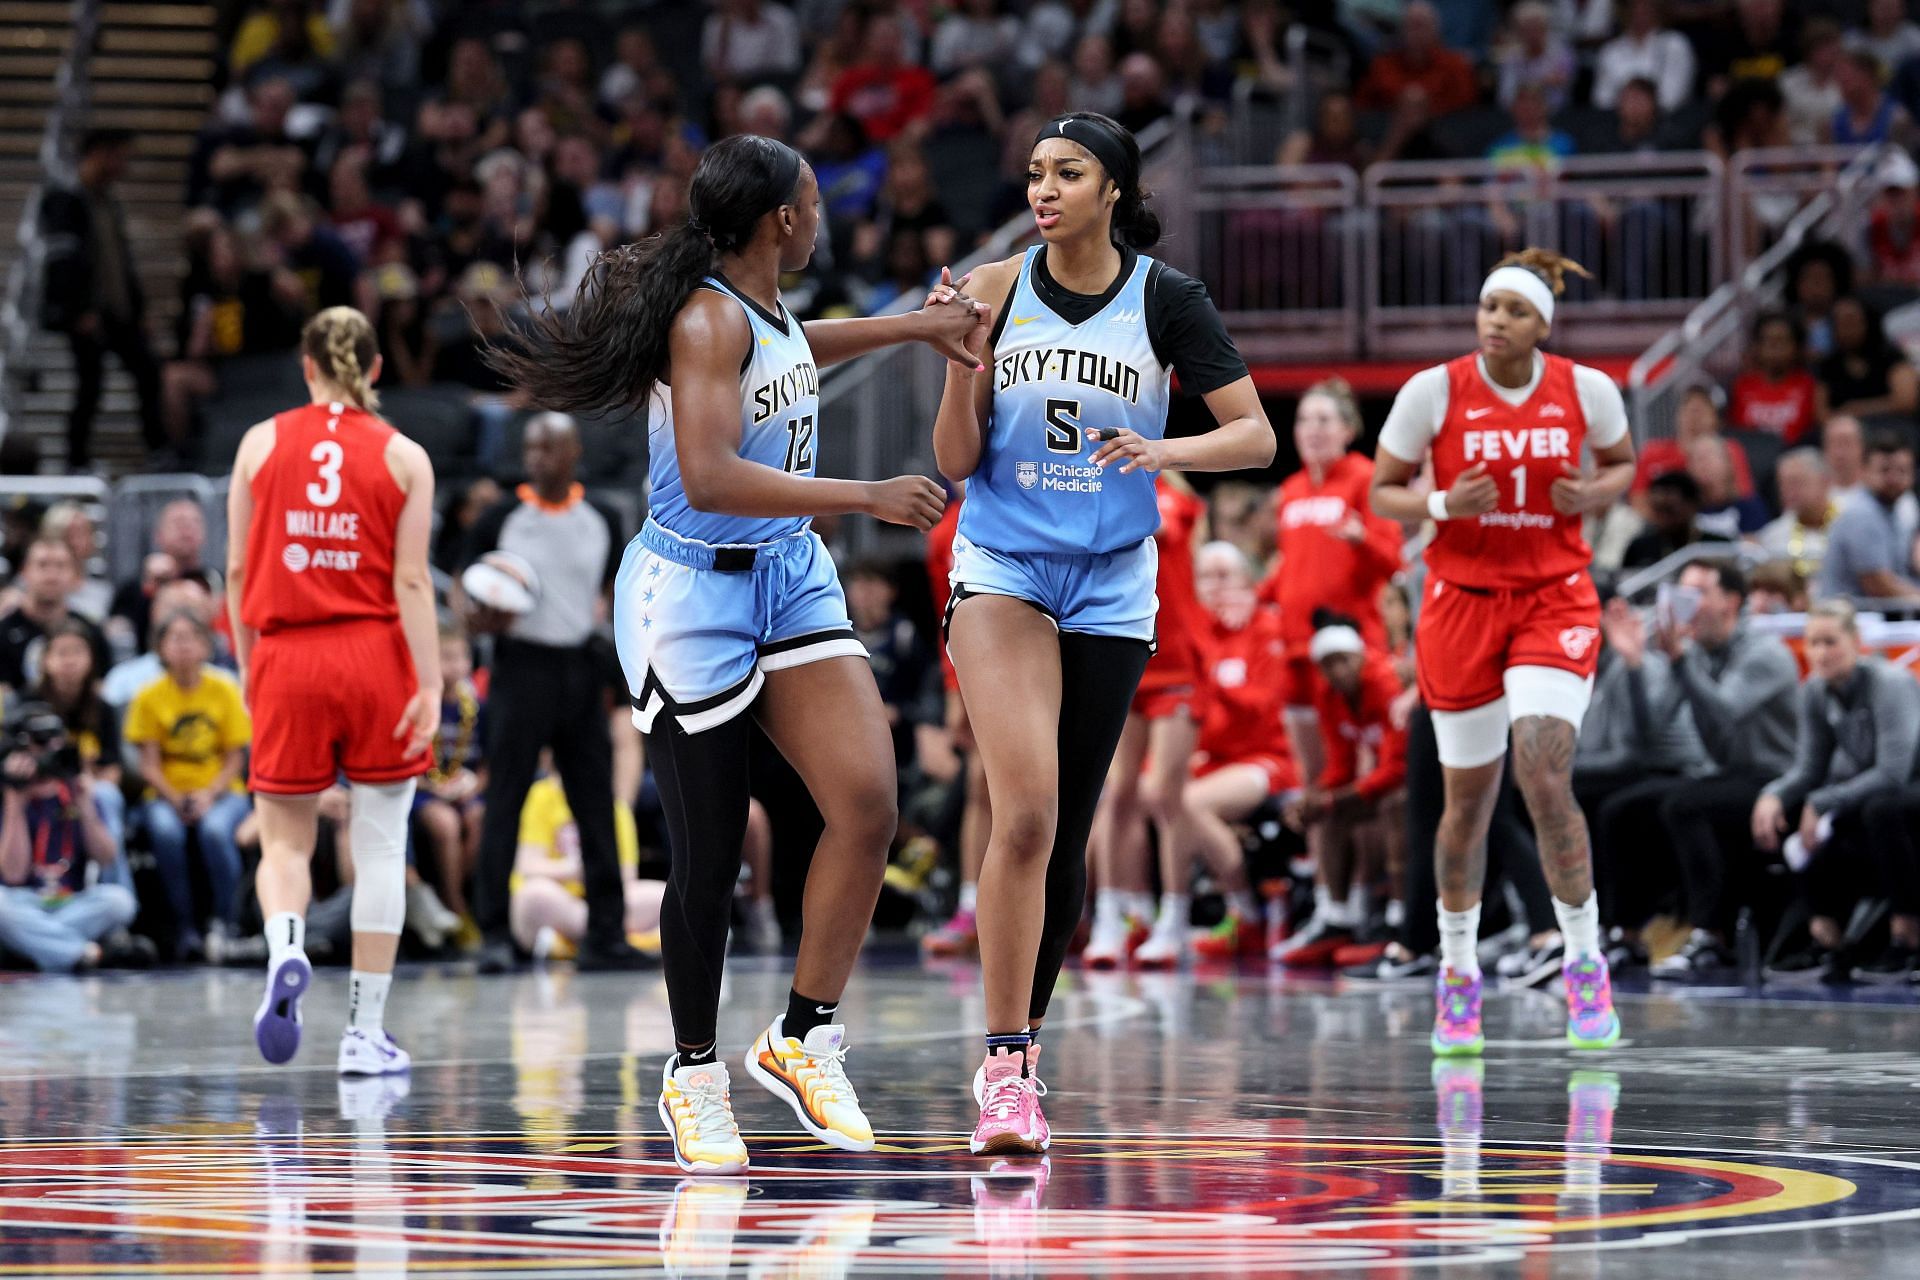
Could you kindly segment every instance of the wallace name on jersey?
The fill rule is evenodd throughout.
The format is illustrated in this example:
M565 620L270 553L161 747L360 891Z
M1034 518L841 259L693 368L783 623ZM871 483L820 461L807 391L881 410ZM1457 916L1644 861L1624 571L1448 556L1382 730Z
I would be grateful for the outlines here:
M756 387L751 394L753 409L751 421L755 425L763 423L787 409L803 398L817 395L819 387L817 366L810 361L797 364L763 385Z
M1142 382L1139 370L1106 354L1062 348L1037 348L1007 354L997 360L997 391L1004 391L1022 384L1050 379L1073 383L1113 394L1132 404L1138 404Z
M286 530L288 538L306 538L345 541L359 541L359 513L325 512L311 510L291 509L286 512Z

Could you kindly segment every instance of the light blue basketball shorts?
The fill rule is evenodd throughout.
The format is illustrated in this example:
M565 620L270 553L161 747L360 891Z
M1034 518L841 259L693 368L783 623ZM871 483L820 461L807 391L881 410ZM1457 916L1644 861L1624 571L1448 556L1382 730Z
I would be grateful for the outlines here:
M1157 543L1150 537L1133 546L1107 553L1001 552L956 536L948 617L960 600L972 595L1003 595L1031 603L1053 621L1060 631L1154 642L1157 611Z
M632 697L634 721L643 733L651 733L658 713L666 709L685 732L694 733L723 723L750 707L768 673L838 656L869 657L852 627L835 566L821 539L809 529L763 545L719 547L678 537L649 519L627 547L615 581L614 626L617 648Z

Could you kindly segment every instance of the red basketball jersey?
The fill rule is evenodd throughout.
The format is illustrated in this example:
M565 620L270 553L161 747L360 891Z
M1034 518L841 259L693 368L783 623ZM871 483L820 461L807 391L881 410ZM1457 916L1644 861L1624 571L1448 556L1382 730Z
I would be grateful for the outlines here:
M358 407L336 403L310 405L276 415L274 448L252 481L254 509L247 545L242 617L262 634L285 628L362 619L398 619L398 610L392 584L397 526L406 497L386 465L385 452L395 428Z
M1276 502L1276 537L1280 563L1262 588L1262 595L1280 605L1282 628L1292 655L1306 655L1315 629L1311 618L1316 607L1323 606L1356 620L1369 645L1384 646L1384 630L1379 611L1379 588L1401 569L1399 524L1371 514L1369 495L1374 470L1371 459L1349 452L1331 466L1318 486L1304 466L1281 485ZM1367 533L1360 543L1349 542L1334 533L1354 514L1360 517Z
M1454 584L1488 590L1518 590L1587 570L1591 559L1580 516L1557 513L1551 502L1551 485L1563 475L1563 464L1580 467L1587 426L1577 391L1573 361L1546 354L1543 375L1531 396L1519 406L1511 405L1486 384L1474 354L1447 363L1449 394L1447 413L1431 447L1436 488L1451 488L1467 468L1482 462L1500 490L1495 511L1442 521L1424 556L1434 576Z

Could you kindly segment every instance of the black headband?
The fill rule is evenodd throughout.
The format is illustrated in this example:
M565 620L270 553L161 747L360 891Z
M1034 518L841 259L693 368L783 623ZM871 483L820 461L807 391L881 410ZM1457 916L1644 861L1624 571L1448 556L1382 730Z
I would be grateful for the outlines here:
M796 186L803 161L801 155L793 148L775 139L761 138L773 150L775 161L775 189L778 194L773 204L755 214L756 218L789 202ZM688 227L711 240L713 233L710 224L691 208L689 199Z
M1037 132L1033 147L1050 138L1061 138L1080 146L1094 156L1123 195L1137 191L1139 180L1138 165L1133 159L1125 139L1116 127L1082 113L1070 113L1049 121Z

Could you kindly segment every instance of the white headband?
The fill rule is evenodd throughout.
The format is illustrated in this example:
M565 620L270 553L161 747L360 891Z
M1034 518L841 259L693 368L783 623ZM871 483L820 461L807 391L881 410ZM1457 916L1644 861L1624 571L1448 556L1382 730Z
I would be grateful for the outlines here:
M1510 265L1497 268L1487 277L1478 297L1483 301L1494 291L1506 291L1515 293L1526 299L1541 315L1545 322L1552 323L1554 308L1554 297L1551 287L1535 273L1523 267Z
M1330 656L1338 654L1363 654L1365 650L1364 643L1358 632L1350 626L1336 625L1320 629L1313 635L1310 645L1310 659L1317 664Z

